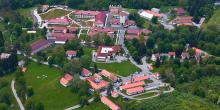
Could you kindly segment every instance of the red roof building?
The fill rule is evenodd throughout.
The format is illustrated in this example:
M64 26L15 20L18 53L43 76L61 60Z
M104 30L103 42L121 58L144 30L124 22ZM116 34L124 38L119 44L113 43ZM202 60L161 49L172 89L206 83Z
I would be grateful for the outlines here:
M82 76L87 77L91 76L92 74L93 73L88 70L89 69L83 68L81 74Z
M161 18L162 16L163 15L150 10L146 10L146 12L153 15L153 16Z
M128 40L131 40L135 38L139 39L141 34L144 34L142 35L147 36L150 32L151 34L151 31L146 29L128 29L127 31L127 35L124 37Z
M127 84L137 82L143 81L148 79L149 77L146 75L142 75L144 76L138 76L134 77L130 80L129 80L126 82Z
M101 34L101 35L106 33L109 37L114 38L114 34L115 30L112 28L100 28L94 27L96 28L93 28L89 31L88 36L91 36L89 37L94 38L95 35L100 34Z
M132 95L137 94L143 92L144 92L144 88L140 86L132 88L126 90L126 92L128 95Z
M108 106L111 110L121 110L119 106L118 106L105 96L104 96L102 97L101 98L101 102Z
M141 82L138 82L127 84L120 86L120 88L121 90L126 89L132 88L140 86L144 86L145 84L145 82L143 81L139 81Z
M113 81L116 81L118 79L117 76L116 76L110 72L104 69L99 73Z
M112 92L111 90L111 96L115 98L117 98L119 95L117 91L113 90Z
M68 74L64 74L66 75L60 79L60 83L65 87L67 87L73 79L73 76L67 73Z
M106 15L106 13L105 12L95 11L90 11L78 10L74 12L73 13L77 19L85 19L83 18L91 19L95 19L95 23L97 27L103 27L105 23Z
M67 33L49 33L48 37L46 38L49 40L54 40L56 44L64 44L68 41L72 40L76 38L76 35L75 34Z
M121 46L117 45L118 46L99 46L97 51L97 55L96 56L98 61L107 61L108 59L108 61L115 58L115 55L121 51Z
M50 19L47 21L49 25L50 24L61 25L69 25L71 22L71 20L67 18L54 18Z
M132 20L126 20L125 25L124 27L135 26L136 26L136 22Z
M66 51L66 56L67 54L68 58L71 58L76 57L77 53L77 51L73 50L70 50Z
M193 26L193 23L192 18L194 17L188 16L181 16L179 17L178 17L172 21L171 22L173 25L182 26L182 25L187 26Z
M108 87L109 83L109 82L102 80L101 80L100 76L101 77L99 74L100 77L97 77L97 75L94 75L94 76L87 78L87 80L92 88L96 90L100 90Z
M53 27L48 29L52 30L52 33L69 33L76 34L77 32L77 28L69 27Z
M49 40L41 39L37 41L32 44L31 45L31 53L32 55L46 48L47 48L53 44L54 42Z
M174 52L169 52L168 55L171 59L171 57L175 58L176 57L176 53Z

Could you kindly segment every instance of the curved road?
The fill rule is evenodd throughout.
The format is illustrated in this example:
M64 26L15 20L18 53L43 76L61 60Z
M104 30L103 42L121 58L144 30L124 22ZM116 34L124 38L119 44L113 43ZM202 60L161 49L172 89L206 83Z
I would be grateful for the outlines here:
M15 81L13 79L11 83L11 87L14 97L15 97L20 109L21 110L25 110L25 109L21 101L16 92L15 87Z

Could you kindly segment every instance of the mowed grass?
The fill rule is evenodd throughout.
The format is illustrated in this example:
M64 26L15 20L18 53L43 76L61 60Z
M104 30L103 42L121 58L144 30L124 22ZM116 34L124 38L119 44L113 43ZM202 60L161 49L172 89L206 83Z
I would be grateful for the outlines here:
M25 78L27 82L27 85L33 88L34 92L34 94L31 98L37 102L40 102L44 104L45 108L45 110L62 110L71 106L78 104L79 98L80 97L76 94L73 94L70 90L69 88L66 88L62 86L59 82L59 80L61 76L61 71L58 69L49 67L44 65L40 65L32 62L32 63L29 64L27 73L25 73ZM48 77L43 77L43 76L47 76Z
M208 22L203 25L204 29L210 31L216 31L220 32L220 9L218 9L214 11L214 15L210 18ZM213 30L212 28L210 29L211 26L215 26L213 27L217 29L218 30Z
M127 76L134 73L135 72L140 71L140 69L138 68L129 61L123 61L125 62L117 63L97 63L98 68L105 69L118 75L123 76Z
M59 18L66 15L72 11L61 10L63 9L55 9L50 11L47 13L39 15L41 16L43 20L45 20L53 18Z

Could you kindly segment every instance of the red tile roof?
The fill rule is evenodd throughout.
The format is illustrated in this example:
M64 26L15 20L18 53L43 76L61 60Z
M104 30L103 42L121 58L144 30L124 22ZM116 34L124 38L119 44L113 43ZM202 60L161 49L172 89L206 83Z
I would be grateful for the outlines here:
M65 86L67 86L70 81L73 80L73 76L67 73L68 74L64 74L66 75L64 76L60 79L60 83Z
M110 72L104 69L100 72L103 76L107 77L113 81L116 81L118 79L117 76L116 76Z
M95 20L96 24L104 24L105 22L106 17L106 13L102 12L100 12L100 13L96 15L96 19Z
M120 107L118 106L105 96L103 96L102 98L101 96L101 101L105 104L110 108L112 109L110 110L120 110Z
M49 19L48 22L50 24L56 23L59 24L69 24L71 21L71 19L65 18L51 18L53 19Z
M127 83L136 82L147 80L149 77L146 75L142 76L139 76L133 77L132 81L130 80L127 81Z
M87 78L87 80L92 88L96 90L99 90L108 86L109 84L109 82L102 80L98 79L100 78L97 79L96 76L92 76L92 77ZM100 80L97 82L96 81L96 80Z
M64 75L66 76L62 77L64 78L68 81L71 81L73 78L73 76L68 73Z
M115 25L120 25L120 20L118 19L111 19L110 24Z
M113 35L115 31L113 28L99 28L95 27L97 28L93 28L89 31L88 35L91 37L95 37L94 36L99 33L99 34L108 33L106 34L112 38L115 37Z
M73 50L70 50L66 51L66 53L67 55L76 56L77 53L78 52Z
M79 15L86 15L95 16L101 12L97 11L93 11L87 10L89 11L80 10L78 10L74 12L74 14Z
M132 88L126 90L128 94L130 94L138 92L144 91L144 88L140 86Z
M53 44L54 43L48 40L42 39L41 39L37 41L32 44L31 43L31 48L32 52L34 52L42 48L45 48Z
M121 51L121 46L117 45L116 46L99 46L97 51L97 57L107 57L107 56L111 56L112 54L117 53ZM111 50L108 50L108 51L103 52L104 50L102 49L108 48L111 49ZM112 50L112 51L111 51Z
M120 89L124 89L133 88L134 87L141 86L145 85L145 82L143 81L139 81L141 82L138 82L127 84L120 86Z
M146 12L153 15L154 16L158 17L162 17L162 14L160 14L150 10L145 10L145 12Z
M87 69L85 68L82 69L82 74L86 76L92 73Z
M135 38L139 39L139 38L142 33L146 36L150 33L151 33L151 31L146 29L128 29L127 32L126 39L131 40Z
M192 24L193 20L192 22L192 17L190 16L180 16L182 17L178 17L172 21L174 23L178 25L190 25L190 26L194 24Z
M171 56L176 56L176 53L174 52L169 52L168 55Z
M136 22L132 20L126 20L125 25L128 26L132 26L136 25Z

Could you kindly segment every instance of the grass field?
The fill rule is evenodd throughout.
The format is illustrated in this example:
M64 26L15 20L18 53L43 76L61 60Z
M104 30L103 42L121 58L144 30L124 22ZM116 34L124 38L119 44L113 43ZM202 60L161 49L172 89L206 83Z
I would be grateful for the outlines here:
M220 32L220 9L218 9L214 11L214 15L210 18L208 22L203 25L203 27L205 30L212 31L216 31Z
M148 93L140 95L134 98L145 98L153 96L158 93L153 92L152 93Z
M4 29L4 24L2 23L0 23L0 31L3 31Z
M53 18L58 18L66 15L71 12L69 11L68 11L60 9L55 9L48 12L49 13L42 14L39 16L43 17L41 18L45 20Z
M105 69L116 74L123 76L127 76L135 72L140 71L140 69L136 67L131 63L128 61L124 61L126 62L118 63L108 63L110 64L103 63L99 63L97 64L98 68Z
M73 94L70 90L70 89L64 87L59 83L59 79L61 75L61 71L55 68L49 68L48 66L36 64L37 63L30 63L28 67L28 71L29 72L25 73L25 78L27 82L27 85L33 88L34 90L34 94L31 98L37 102L40 102L44 104L45 108L45 110L61 110L74 105L77 104L78 104L79 97L77 94ZM43 75L46 76L48 77L43 77Z

